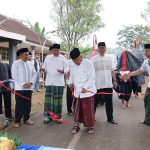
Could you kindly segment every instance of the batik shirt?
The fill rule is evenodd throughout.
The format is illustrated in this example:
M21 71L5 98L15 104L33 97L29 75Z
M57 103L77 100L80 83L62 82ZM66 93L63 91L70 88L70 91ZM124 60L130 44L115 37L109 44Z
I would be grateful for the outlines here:
M115 67L114 64L112 62L110 57L106 55L102 56L99 54L95 56L92 59L92 61L94 65L95 69L95 73L96 87L98 89L108 88L112 88L113 87L112 80L112 76L111 72L116 69L116 65Z

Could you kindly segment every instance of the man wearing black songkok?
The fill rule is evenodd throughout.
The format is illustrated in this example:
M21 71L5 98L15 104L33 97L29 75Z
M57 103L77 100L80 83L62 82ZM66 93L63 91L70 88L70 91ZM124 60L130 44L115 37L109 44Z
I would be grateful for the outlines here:
M69 86L72 90L74 90L73 110L73 115L75 123L75 125L72 130L72 133L75 134L80 130L79 123L83 123L85 127L89 128L88 129L88 133L93 135L94 131L94 123L95 125L94 116L94 96L96 92L95 81L95 72L93 64L91 61L84 59L80 56L80 52L78 48L74 48L70 53L70 56L74 63L73 64L71 67L70 73Z

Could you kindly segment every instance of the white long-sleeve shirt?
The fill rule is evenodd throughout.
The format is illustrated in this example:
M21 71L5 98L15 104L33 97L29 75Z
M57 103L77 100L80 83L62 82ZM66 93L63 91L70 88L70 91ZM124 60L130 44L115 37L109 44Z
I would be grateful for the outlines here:
M52 85L57 86L64 86L64 74L68 73L69 71L69 66L67 60L64 56L60 55L56 57L52 54L52 55L47 56L42 66L42 68L44 68L46 72L46 78L45 85L48 86ZM56 70L60 70L58 69L63 70L64 70L64 73L61 73Z
M73 64L71 69L70 74L69 84L73 84L74 86L74 95L76 98L81 97L79 98L84 98L93 96L96 92L95 79L95 71L93 63L91 61L84 59L83 59L80 65ZM84 88L89 91L92 91L93 93L88 92L84 93L81 93L82 89L83 88Z
M31 62L27 61L28 62L24 62L20 59L15 61L14 61L12 65L12 78L14 79L15 83L15 90L33 90L33 85L31 85L31 87L27 89L23 87L24 84L28 82L30 82L34 84L34 83L36 80L37 73L36 72L34 66Z
M106 55L102 56L99 54L95 56L92 59L92 61L94 65L95 69L95 73L96 87L98 89L108 88L112 88L113 87L112 80L112 76L111 72L115 70L116 68L116 67L112 62L110 57Z

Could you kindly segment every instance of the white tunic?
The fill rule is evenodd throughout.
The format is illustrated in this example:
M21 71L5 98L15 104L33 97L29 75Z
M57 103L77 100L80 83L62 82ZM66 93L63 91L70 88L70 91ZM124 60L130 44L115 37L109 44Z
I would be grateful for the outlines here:
M99 89L107 88L111 88L113 87L112 80L112 76L111 71L115 70L116 68L116 67L112 62L110 57L105 55L103 56L102 56L99 54L97 55L92 58L92 62L94 63L95 70L96 88Z
M42 66L42 68L44 68L46 72L46 78L45 85L48 86L54 85L55 86L64 86L64 74L65 74L69 72L69 68L67 60L64 56L60 55L57 57L56 58L53 54L48 56L47 56ZM64 70L64 73L61 73L56 70L60 70L58 69L63 70Z
M34 66L30 61L24 62L20 59L15 61L14 61L12 65L12 78L14 79L15 83L15 90L33 90L33 84L31 87L27 89L23 87L24 84L28 82L30 82L34 84L34 83L36 80L36 76L37 74L35 70Z
M147 71L149 75L149 77L148 88L150 88L150 60L148 59L146 59L143 63L140 69L140 70Z
M82 98L90 97L94 95L95 95L96 91L95 80L95 70L92 62L88 60L85 59L84 58L79 66L75 64L73 64L71 70L70 75L69 84L73 84L74 86L74 95L77 99L79 97ZM82 89L82 88L86 88L84 89L94 92L92 93L88 92L84 93L81 93Z

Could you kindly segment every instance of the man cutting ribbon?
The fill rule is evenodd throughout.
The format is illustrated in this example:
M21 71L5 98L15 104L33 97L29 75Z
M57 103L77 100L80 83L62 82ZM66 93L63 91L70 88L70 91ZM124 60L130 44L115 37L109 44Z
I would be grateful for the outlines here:
M75 123L75 124L72 130L72 133L75 134L80 130L79 123L83 123L85 127L89 128L88 129L88 133L90 134L94 133L94 122L95 124L94 117L94 96L96 92L95 79L95 73L94 66L91 61L84 59L80 56L80 52L78 48L74 48L70 53L70 56L74 63L70 71L69 87L74 89L73 111L73 115ZM86 92L88 91L93 91L91 92Z

